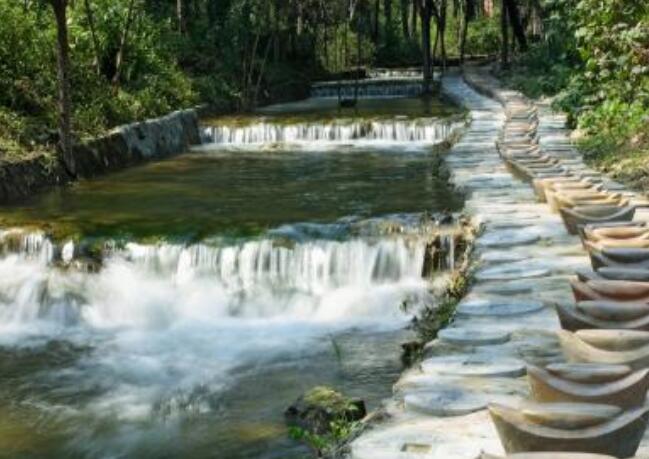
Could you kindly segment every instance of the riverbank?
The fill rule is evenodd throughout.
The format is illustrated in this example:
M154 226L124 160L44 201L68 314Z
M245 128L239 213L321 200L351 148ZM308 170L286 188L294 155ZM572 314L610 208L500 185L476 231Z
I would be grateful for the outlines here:
M572 296L568 280L577 268L588 266L588 260L576 237L567 234L558 215L551 213L545 204L538 203L532 188L509 170L498 155L497 142L531 143L537 140L544 152L558 158L573 171L596 174L583 163L581 156L570 144L565 118L553 113L546 107L533 105L518 93L502 89L497 81L484 74L469 72L465 78L473 87L497 100L479 94L457 76L447 76L444 81L444 90L471 110L472 123L467 133L447 157L454 184L468 192L465 211L483 222L485 230L477 240L475 282L459 305L451 325L426 347L422 363L403 374L394 388L394 397L386 402L386 416L351 444L350 458L359 459L406 459L415 455L429 459L475 459L483 451L494 454L503 454L501 443L485 408L487 403L497 401L514 405L527 396L528 390L524 377L526 364L543 365L564 360L554 333L560 327L551 304L571 302ZM538 120L538 127L533 132L521 132L509 115L510 110L525 111ZM606 188L623 190L622 186L602 176ZM644 442L641 451L646 451L648 442Z
M158 159L186 151L192 145L199 144L201 140L198 123L198 115L195 109L174 112L162 117L119 127L100 137L74 146L70 155L60 159L53 153L34 153L26 158L16 157L0 162L0 204L4 204L22 199L57 185L63 185L79 179L94 177L109 172L118 170L153 159Z
M599 101L592 105L580 106L593 97L577 97L569 92L571 80L578 71L567 66L558 65L549 68L527 67L526 63L532 65L533 57L524 56L507 71L500 70L493 66L490 72L500 81L503 86L519 91L535 103L559 111L567 111L567 122L574 130L571 134L571 139L588 165L633 189L645 194L649 193L649 114L639 106L627 106L619 102ZM608 90L601 90L604 95Z

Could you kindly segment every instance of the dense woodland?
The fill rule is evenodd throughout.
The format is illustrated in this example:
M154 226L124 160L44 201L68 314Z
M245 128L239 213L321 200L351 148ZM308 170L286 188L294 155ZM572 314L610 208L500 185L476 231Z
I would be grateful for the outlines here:
M5 159L24 156L28 152L69 148L72 143L117 125L198 104L207 104L217 110L246 110L270 101L304 96L311 80L342 75L371 66L423 65L425 78L468 56L489 56L499 63L499 75L512 85L533 96L558 94L556 103L571 114L573 123L586 133L585 147L599 155L622 150L636 152L645 150L649 110L649 2L622 0L0 0L0 151Z

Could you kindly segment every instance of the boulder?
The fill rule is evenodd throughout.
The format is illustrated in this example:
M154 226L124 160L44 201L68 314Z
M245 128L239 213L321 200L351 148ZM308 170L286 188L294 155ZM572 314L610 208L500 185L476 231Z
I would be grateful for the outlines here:
M299 427L313 434L324 435L331 432L331 422L341 420L351 422L358 421L364 418L367 413L364 400L348 398L333 389L322 386L317 386L306 392L287 408L284 413L287 424Z

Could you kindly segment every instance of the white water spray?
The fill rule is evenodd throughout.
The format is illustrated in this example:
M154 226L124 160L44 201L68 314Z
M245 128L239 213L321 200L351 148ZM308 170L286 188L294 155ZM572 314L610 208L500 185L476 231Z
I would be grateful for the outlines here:
M448 139L453 132L461 127L463 123L431 118L419 118L417 119L398 119L361 121L339 120L329 122L284 124L264 121L244 126L230 126L226 125L205 127L204 132L205 142L210 143L230 145L239 145L273 143L307 143L311 144L346 143L369 143L410 142L433 144L438 144Z

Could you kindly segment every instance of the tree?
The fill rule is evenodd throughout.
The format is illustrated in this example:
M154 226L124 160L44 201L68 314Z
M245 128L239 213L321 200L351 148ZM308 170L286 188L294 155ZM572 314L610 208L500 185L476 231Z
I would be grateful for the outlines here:
M501 8L501 17L500 15L501 23L501 35L502 39L501 46L501 68L509 68L509 23L507 11L505 4L503 0L503 4Z
M518 44L519 50L523 52L527 51L527 41L524 28L522 24L518 7L515 0L503 0L502 8L507 11L509 25L511 25L514 37Z
M463 65L464 63L465 56L468 27L469 22L474 18L476 9L475 0L464 0L458 2L457 6L462 10L462 21L461 25L459 41L460 55L460 64Z
M84 9L92 41L95 58L93 64L98 75L102 74L101 73L101 55L99 41L97 37L96 29L95 25L94 14L89 0L84 0Z
M409 12L411 0L401 0L401 10L400 8L402 31L403 37L407 40L411 38L411 34L409 20Z
M112 79L112 83L115 89L119 88L124 58L129 36L134 17L135 0L130 0L128 6L125 22L116 56L115 65L115 71Z
M442 65L442 71L446 71L446 61L447 59L445 37L446 33L447 11L447 0L433 0L432 5L433 13L436 23L436 32L435 44L433 48L433 64L436 53L438 42L440 46L440 54Z
M70 173L74 175L76 171L72 150L71 114L70 73L69 41L68 36L67 16L68 0L48 0L53 9L56 21L57 35L57 64L58 92L59 146L64 162Z
M186 13L185 9L184 0L176 0L176 10L178 26L178 30L180 34L185 34L187 26L186 21Z
M384 0L384 40L386 45L389 46L394 38L393 24L392 7L392 0Z
M418 9L421 17L421 28L422 32L421 37L422 41L423 69L423 73L424 93L430 93L432 76L431 54L430 39L430 29L433 5L433 0L416 0Z

